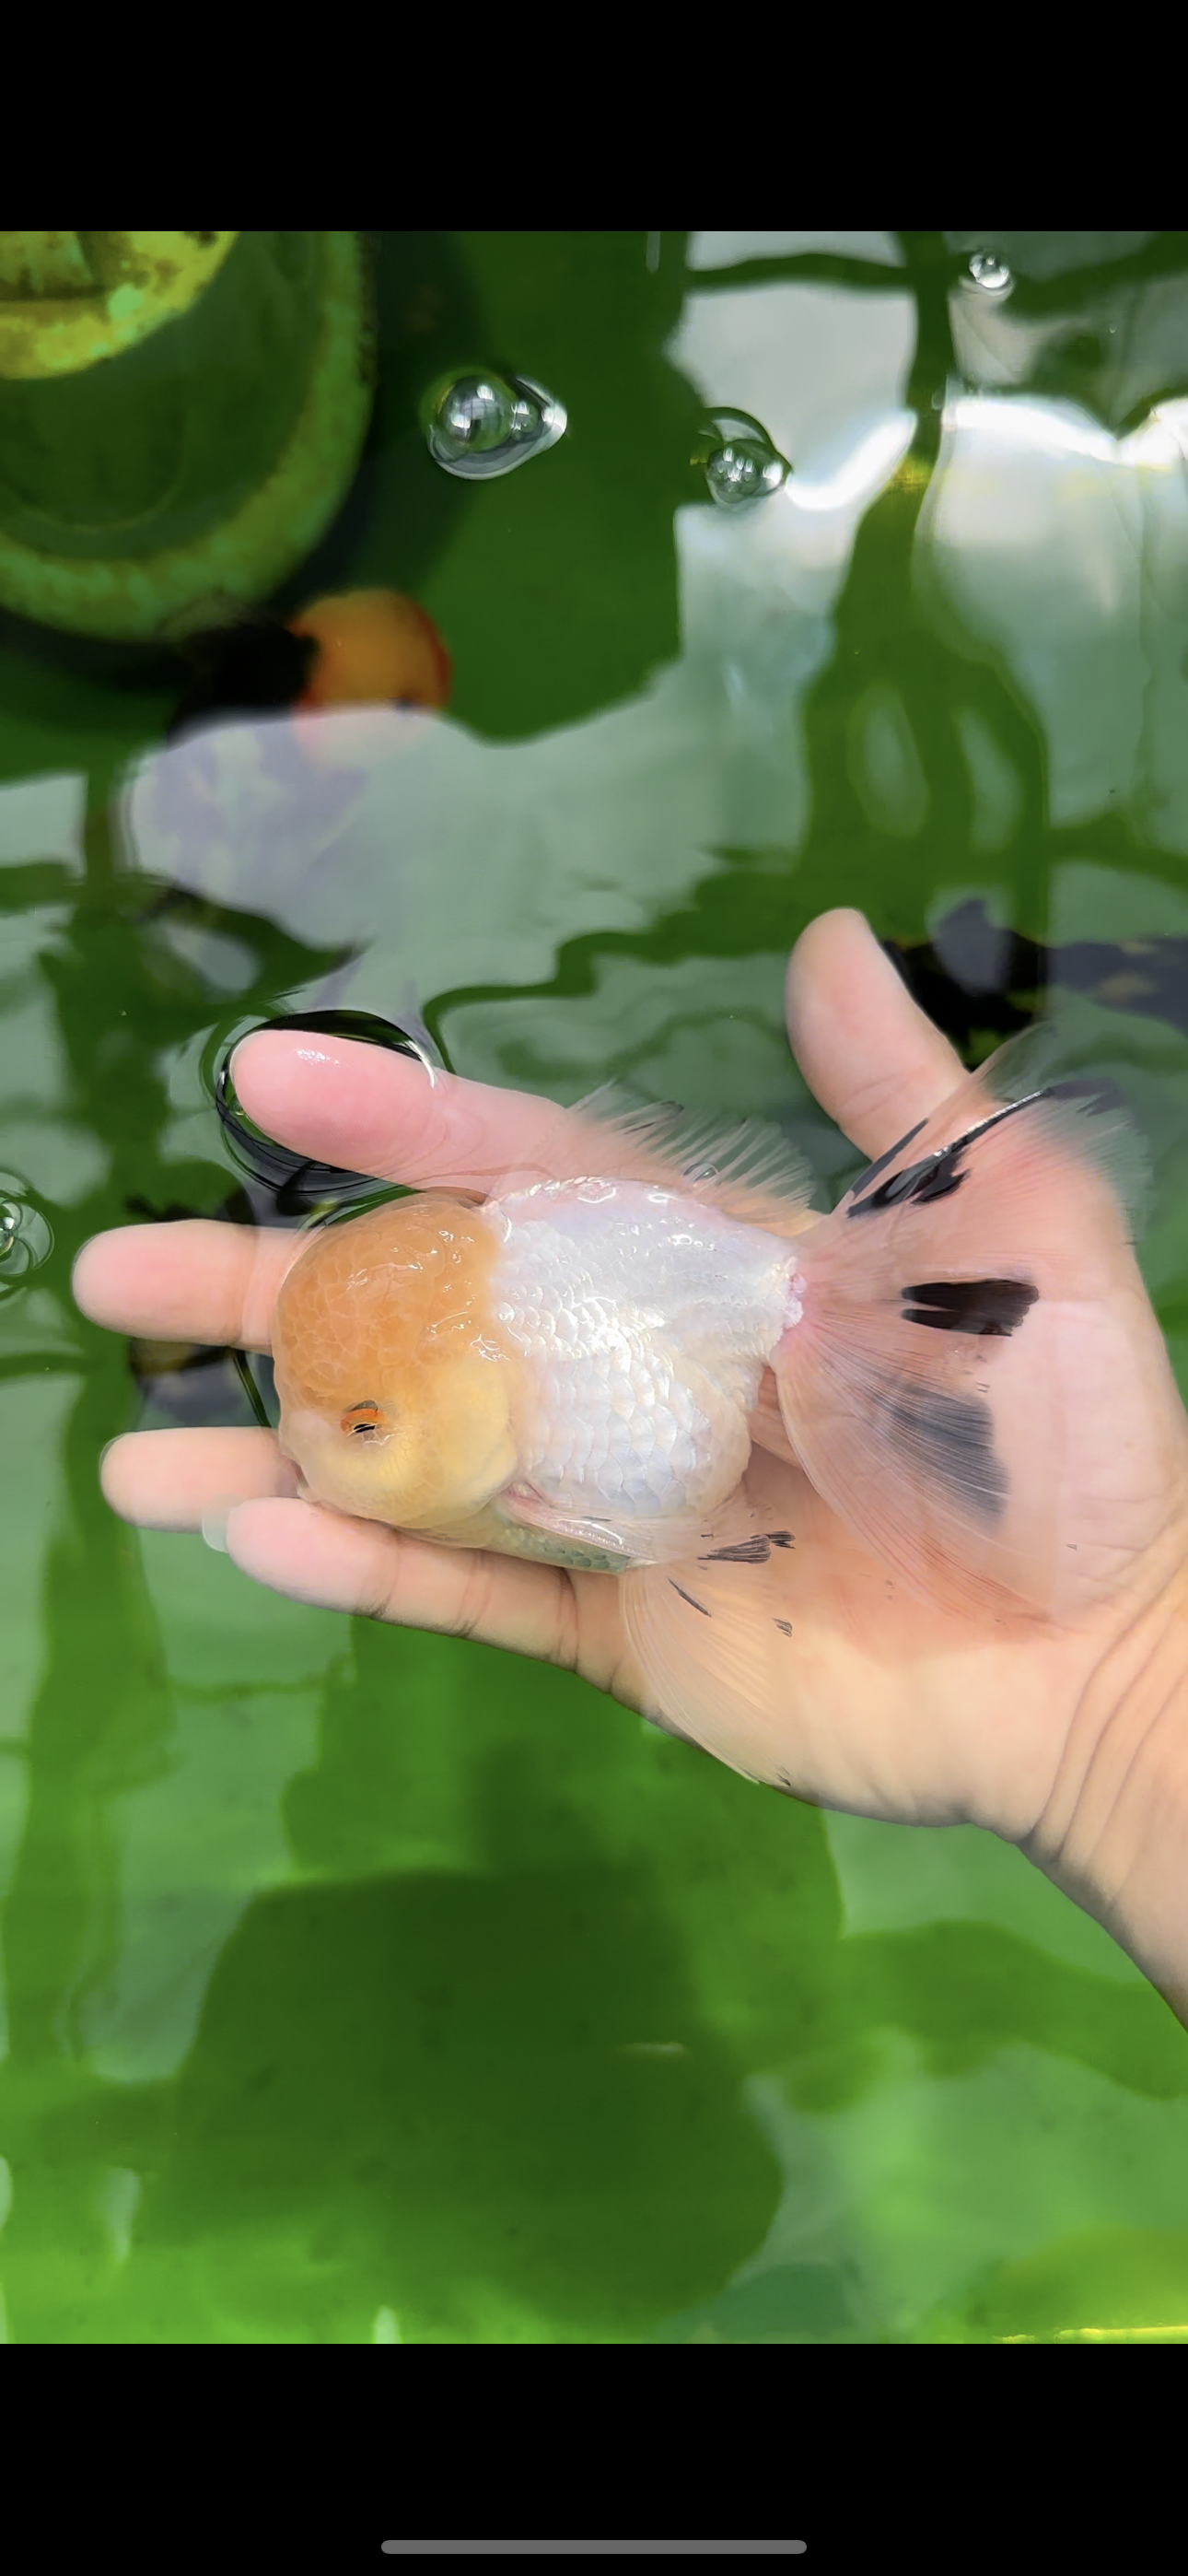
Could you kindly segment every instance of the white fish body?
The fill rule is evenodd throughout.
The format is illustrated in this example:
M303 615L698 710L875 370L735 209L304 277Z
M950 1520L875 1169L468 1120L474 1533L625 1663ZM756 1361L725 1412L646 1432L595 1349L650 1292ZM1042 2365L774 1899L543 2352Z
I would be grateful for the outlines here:
M487 1202L483 1213L502 1238L492 1281L496 1318L525 1363L514 1421L519 1464L516 1493L534 1496L555 1514L608 1525L638 1559L678 1553L691 1525L713 1511L734 1491L745 1469L761 1375L786 1330L799 1319L797 1258L790 1245L679 1192L628 1180L583 1179L553 1182Z

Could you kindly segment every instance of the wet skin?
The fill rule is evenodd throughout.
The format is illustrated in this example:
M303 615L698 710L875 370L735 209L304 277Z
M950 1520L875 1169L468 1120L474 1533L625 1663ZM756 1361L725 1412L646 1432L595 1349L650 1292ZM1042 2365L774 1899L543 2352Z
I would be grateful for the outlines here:
M1116 1598L1072 1627L988 1626L939 1614L914 1603L818 1499L799 1470L755 1450L747 1483L765 1526L792 1529L797 1544L784 1554L791 1653L780 1723L785 1786L798 1797L864 1814L921 1823L973 1821L1012 1841L1112 1931L1185 2019L1188 2009L1188 1422L1169 1402L1161 1336L1135 1267L1128 1317L1133 1383L1122 1390L1131 1452L1150 1482L1157 1533ZM103 1489L116 1512L141 1525L213 1534L247 1575L298 1600L413 1626L462 1634L571 1668L632 1707L647 1700L620 1622L617 1580L434 1546L308 1504L271 1436L258 1430L165 1430L118 1439L103 1459ZM313 1158L415 1184L485 1189L507 1165L528 1158L552 1105L441 1075L432 1082L416 1063L306 1031L251 1037L235 1055L235 1091L257 1125ZM873 1159L951 1094L963 1074L954 1050L915 1006L858 914L840 911L819 918L796 945L787 976L788 1025L796 1057L823 1108ZM200 1222L120 1229L85 1246L75 1271L77 1301L92 1319L122 1333L267 1350L276 1286L298 1247L293 1236Z

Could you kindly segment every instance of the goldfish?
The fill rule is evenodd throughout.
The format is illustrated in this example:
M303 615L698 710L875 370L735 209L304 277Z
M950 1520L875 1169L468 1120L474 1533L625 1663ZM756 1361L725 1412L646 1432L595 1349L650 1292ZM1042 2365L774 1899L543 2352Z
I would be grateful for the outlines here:
M1142 1155L1106 1090L1047 1079L1031 1032L1012 1042L861 1176L827 1217L811 1211L805 1169L779 1129L700 1120L602 1093L561 1118L536 1167L494 1175L488 1195L428 1188L312 1230L281 1283L272 1338L282 1446L314 1501L445 1544L484 1548L620 1578L626 1628L665 1719L757 1777L771 1776L771 1716L791 1622L782 1614L795 1526L769 1528L753 1497L773 1486L751 1472L757 1451L800 1471L777 1488L837 1514L886 1583L953 1615L1050 1617L1109 1588L1127 1540L1113 1525L1085 1391L1087 1371L1106 1388ZM728 1693L737 1716L725 1750L716 1713ZM751 1711L753 1744L739 1756L739 1703Z
M411 599L390 590L363 590L316 599L285 622L267 610L249 609L232 598L214 597L169 630L169 638L190 663L194 674L169 726L169 738L237 716L384 704L439 709L448 703L452 681L451 658L429 614Z
M287 622L291 635L312 639L318 649L295 705L307 709L353 704L386 703L432 708L444 707L450 697L452 661L431 618L415 601L389 590L365 590L317 600Z

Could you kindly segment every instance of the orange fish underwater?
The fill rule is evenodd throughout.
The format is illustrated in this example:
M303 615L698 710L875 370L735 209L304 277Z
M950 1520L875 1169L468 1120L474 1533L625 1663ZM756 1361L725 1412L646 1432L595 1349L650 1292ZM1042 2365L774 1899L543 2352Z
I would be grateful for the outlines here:
M448 702L452 678L451 660L431 618L415 601L389 590L366 590L318 599L287 622L289 633L314 640L318 650L296 705L303 709L370 703L387 703L439 709Z
M417 602L395 592L377 588L317 598L284 624L270 611L248 609L232 598L205 603L199 624L187 621L173 639L194 673L169 727L170 738L191 729L252 715L383 704L437 710L448 703L452 681L452 661L432 620Z
M724 1687L761 1713L790 1623L779 1612L795 1530L766 1528L744 1485L753 1445L794 1463L893 1579L942 1610L991 1616L1080 1605L1111 1587L1128 1542L1114 1521L1101 1419L1132 1261L1125 1207L1135 1143L1099 1087L1038 1080L1034 1033L1008 1046L859 1179L828 1218L809 1213L802 1166L778 1131L621 1107L607 1094L558 1120L557 1151L542 1169L504 1173L483 1200L432 1189L312 1231L280 1288L273 1338L281 1442L317 1501L433 1539L621 1575L626 1627L661 1707L706 1743Z

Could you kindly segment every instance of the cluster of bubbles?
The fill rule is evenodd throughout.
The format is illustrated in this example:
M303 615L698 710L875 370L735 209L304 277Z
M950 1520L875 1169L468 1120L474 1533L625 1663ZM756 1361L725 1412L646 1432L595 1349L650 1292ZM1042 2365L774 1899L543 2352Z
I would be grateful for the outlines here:
M431 457L446 471L462 479L487 479L507 473L557 443L568 427L565 406L535 380L485 370L453 376L430 393L422 408L422 423ZM781 488L791 469L758 419L738 411L723 410L707 413L694 448L692 462L701 468L710 497L718 507L736 513L750 508Z
M984 294L1001 301L1009 294L1015 283L1012 271L1000 257L992 251L982 250L973 253L968 260L967 273L971 283Z
M20 1288L31 1274L41 1267L52 1249L53 1237L48 1221L29 1199L25 1182L11 1173L0 1172L0 1298L6 1297Z
M430 454L447 471L461 478L480 479L503 475L557 442L566 431L567 415L564 406L542 386L528 378L483 371L456 376L430 394L422 414ZM719 508L735 513L748 510L779 491L792 470L758 419L741 412L721 410L707 414L690 460L702 470L710 497ZM1016 278L1007 263L991 249L972 252L966 263L967 282L982 295L1002 302L1012 293Z
M694 447L692 462L701 466L710 497L719 508L738 513L766 499L782 487L791 469L759 421L744 413L724 410L708 414Z
M448 472L463 479L482 479L503 475L556 443L566 431L567 416L564 406L542 386L524 377L504 378L492 371L457 376L430 395L423 422L431 456Z

